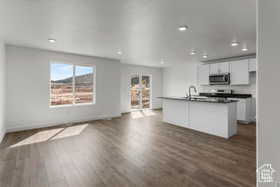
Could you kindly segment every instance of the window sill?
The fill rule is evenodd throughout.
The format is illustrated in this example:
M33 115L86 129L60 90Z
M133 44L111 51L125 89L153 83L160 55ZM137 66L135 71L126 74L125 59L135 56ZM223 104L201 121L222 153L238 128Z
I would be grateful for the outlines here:
M76 104L62 105L57 105L51 106L50 104L49 108L62 108L66 107L64 108L72 107L87 106L95 105L97 103L79 103L81 104Z

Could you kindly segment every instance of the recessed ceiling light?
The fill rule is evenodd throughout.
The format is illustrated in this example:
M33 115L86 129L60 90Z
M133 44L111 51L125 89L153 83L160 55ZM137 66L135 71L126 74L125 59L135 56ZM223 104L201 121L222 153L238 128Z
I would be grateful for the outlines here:
M56 43L56 39L50 38L47 40L51 43Z
M231 46L233 46L234 47L239 45L239 42L235 41L234 40L231 44Z
M162 59L160 63L163 64L164 64L164 61Z
M190 53L190 55L195 55L197 52L194 50L193 49Z
M188 28L188 26L181 26L177 29L180 31L186 31Z
M242 50L242 51L246 52L244 51L248 51L248 48L247 47L243 47Z
M204 59L208 58L208 56L209 55L205 54L202 56Z
M118 55L122 55L122 51L118 51L117 53Z

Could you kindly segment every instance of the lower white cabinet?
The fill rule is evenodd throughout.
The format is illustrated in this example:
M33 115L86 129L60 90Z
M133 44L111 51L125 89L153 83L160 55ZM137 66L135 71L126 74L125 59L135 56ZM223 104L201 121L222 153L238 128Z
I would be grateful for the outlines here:
M224 103L204 102L188 101L184 99L177 99L165 97L163 100L163 121L167 123L172 124L186 128L192 129L198 131L225 138L229 138L237 133L236 113L236 109L237 105L236 102Z
M251 102L251 121L256 122L256 98L254 97L252 97Z
M189 123L189 102L182 101L178 100L167 100L167 99L163 101L163 121L180 126L184 127L188 127Z
M253 121L252 116L252 98L247 98L243 99L237 98L229 98L227 99L234 100L238 101L237 106L237 120L245 123L251 123L249 122Z
M190 102L189 119L190 117L190 126L189 128L199 131L214 135L219 136L226 138L228 138L236 134L237 133L236 112L237 111L236 107L236 103L232 103L224 104L218 103L196 102Z

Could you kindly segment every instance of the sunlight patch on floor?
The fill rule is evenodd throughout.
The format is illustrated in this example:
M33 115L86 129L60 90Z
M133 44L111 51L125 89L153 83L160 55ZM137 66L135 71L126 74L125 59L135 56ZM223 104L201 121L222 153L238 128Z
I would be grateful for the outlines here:
M142 118L145 116L140 112L142 111L133 111L135 112L131 112L131 118L134 119Z
M141 111L144 113L144 116L153 116L157 114L153 111L151 110L150 110L145 110Z
M134 119L144 118L145 117L152 116L156 115L156 113L149 109L144 109L146 110L135 111L131 112L131 118Z
M81 134L88 125L89 124L82 124L84 125L79 125L68 127L66 129L59 133L55 136L54 136L49 140L62 139L60 138L65 138L73 136L77 136L77 135Z
M26 145L38 143L43 142L50 141L58 139L65 138L73 136L76 136L82 133L84 129L89 125L87 124L81 124L83 125L78 125L66 127L62 127L53 129L43 130L36 133L22 140L17 143L10 146L10 148L12 148Z

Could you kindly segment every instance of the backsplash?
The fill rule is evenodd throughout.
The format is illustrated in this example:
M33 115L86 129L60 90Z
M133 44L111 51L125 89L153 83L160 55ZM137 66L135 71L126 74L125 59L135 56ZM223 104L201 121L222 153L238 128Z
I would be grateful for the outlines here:
M200 91L198 92L211 92L212 89L230 89L234 90L234 93L247 94L252 94L254 98L256 95L256 74L257 73L253 72L251 73L250 74L250 85L230 86L232 85L215 85L199 86L198 90Z

